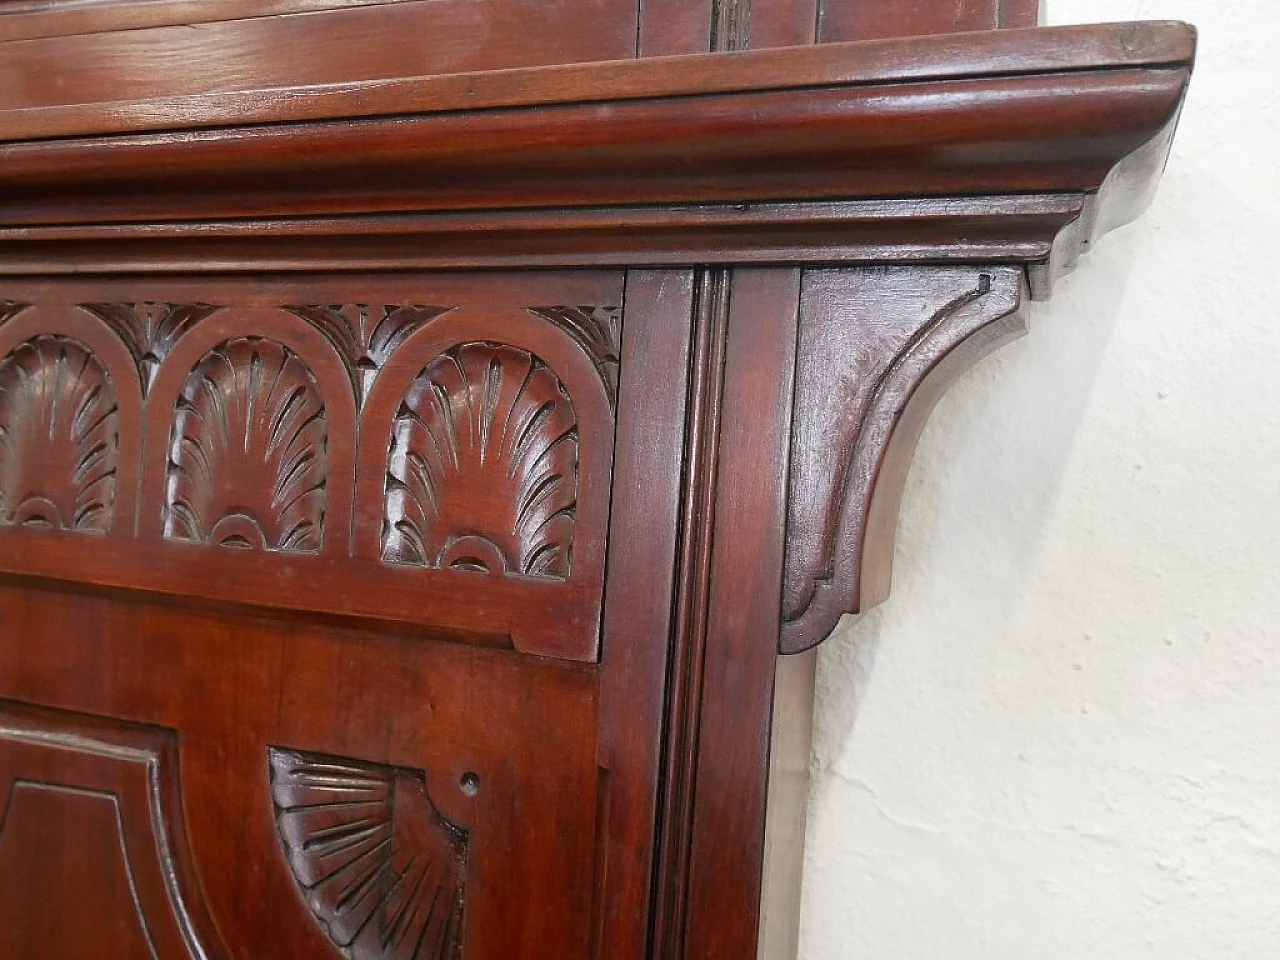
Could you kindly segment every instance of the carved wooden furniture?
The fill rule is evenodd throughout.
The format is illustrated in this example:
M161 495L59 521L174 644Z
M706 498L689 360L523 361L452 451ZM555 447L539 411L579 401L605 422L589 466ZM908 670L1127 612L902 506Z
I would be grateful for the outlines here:
M961 369L1022 329L1024 311L1100 232L1140 211L1161 170L1187 83L1195 37L1178 23L1037 29L1034 2L716 2L289 2L19 2L0 16L0 733L0 954L6 957L669 960L739 960L792 953L811 651L839 620L884 598L898 501L914 441L933 402Z

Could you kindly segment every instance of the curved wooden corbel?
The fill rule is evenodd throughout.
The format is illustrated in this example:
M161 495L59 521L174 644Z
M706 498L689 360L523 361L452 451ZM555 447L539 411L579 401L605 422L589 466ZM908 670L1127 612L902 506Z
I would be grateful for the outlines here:
M928 414L947 387L980 357L1025 331L1023 271L1015 267L892 267L819 271L806 274L802 287L783 602L782 652L799 652L822 642L845 612L861 612L884 599L888 591L898 510L911 458Z
M961 266L913 265L902 249L883 258L884 266L806 272L801 294L780 648L783 653L798 653L822 643L845 613L861 614L886 598L889 589L898 512L911 457L930 410L953 381L980 358L1026 330L1022 306L1027 298L1047 299L1053 284L1101 234L1138 216L1150 202L1168 155L1181 104L1136 148L1116 155L1110 168L1083 190L1063 184L1059 210L1046 205L1035 227L1046 255L1009 258L1010 262ZM1167 81L1167 66L1144 78L1135 77L1094 116L1091 143L1127 136L1125 112ZM1025 226L1025 213L1014 206L1027 198L991 197L998 210L993 217L995 231ZM1189 54L1180 69L1184 86L1190 70ZM1071 80L1064 76L1063 96L1071 96ZM1190 28L1177 27L1190 42Z

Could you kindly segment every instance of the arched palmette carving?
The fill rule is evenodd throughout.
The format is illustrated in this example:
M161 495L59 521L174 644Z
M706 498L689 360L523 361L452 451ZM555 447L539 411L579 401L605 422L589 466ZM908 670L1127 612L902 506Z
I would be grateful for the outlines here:
M488 342L470 342L453 347L429 362L412 382L394 421L387 470L382 556L392 562L567 580L571 568L578 488L578 430L572 402L559 378L535 355L512 346Z
M62 336L40 335L21 343L0 362L0 523L101 533L110 529L113 519L120 441L120 420L115 391L104 366L83 343Z
M178 397L169 447L164 514L165 538L289 552L314 553L322 548L327 497L328 429L325 406L311 369L289 348L269 340L249 337L227 341L205 356L188 377Z
M604 384L611 403L616 406L621 352L621 307L578 305L579 306L564 306L530 307L529 312L551 322L576 340L592 360Z
M460 956L468 846L468 833L445 818L430 800L423 772L316 754L273 748L269 749L272 795L278 832L290 869L313 915L343 955L351 960L456 960Z
M203 303L142 302L107 302L82 304L81 308L101 320L115 332L130 351L137 366L144 392L149 392L155 380L156 373L180 337L202 320L219 310L220 306Z
M358 405L363 405L379 370L402 343L433 319L453 308L418 304L378 305L363 303L344 304L285 306L284 310L314 325L334 344L348 369Z

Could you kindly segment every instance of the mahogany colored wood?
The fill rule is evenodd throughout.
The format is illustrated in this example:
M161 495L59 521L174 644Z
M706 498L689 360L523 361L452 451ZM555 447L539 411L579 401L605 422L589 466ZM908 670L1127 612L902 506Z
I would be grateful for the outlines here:
M869 3L864 0L819 0L818 31L819 42L878 39L882 37L991 30L1000 28L1036 26L1040 0L952 0L944 4L930 0L897 0L890 2Z
M1037 29L1034 1L632 0L259 0L26 0L0 8L0 951L4 956L192 960L306 957L358 960L784 960L794 954L814 654L837 621L886 597L896 513L913 446L931 406L962 369L1023 328L1025 311L1101 232L1138 214L1158 181L1190 75L1194 31L1168 23Z
M9 0L0 9L0 41L32 39L87 34L94 34L180 24L188 25L319 11L405 1L399 0L10 0Z
M571 0L538 0L539 16L529 16L510 0L397 0L381 3L336 4L327 0L325 5L339 8L323 14L309 12L238 19L184 17L181 3L166 14L173 26L28 40L9 44L0 63L0 84L7 105L20 103L34 107L55 103L97 104L105 100L140 100L156 96L253 90L268 87L373 81L428 74L622 58L635 55L636 9L632 0L595 0L587 5ZM49 61L54 61L58 83L47 82ZM0 32L8 19L0 14ZM564 29L571 17L575 29Z
M915 442L934 403L959 370L968 369L979 357L1026 330L1020 312L1023 277L1017 268L989 267L880 268L807 271L801 298L801 326L789 494L787 566L784 579L782 650L795 653L818 644L830 633L843 613L867 610L887 597L899 501ZM843 332L852 327L864 332L852 349Z

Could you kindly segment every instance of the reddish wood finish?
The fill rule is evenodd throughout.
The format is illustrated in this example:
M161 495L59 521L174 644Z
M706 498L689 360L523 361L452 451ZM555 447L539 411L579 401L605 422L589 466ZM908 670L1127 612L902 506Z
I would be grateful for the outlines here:
M1020 312L1023 279L1019 269L1006 267L879 268L806 272L801 300L801 325L788 510L788 548L783 600L783 652L798 652L822 642L843 614L871 608L887 596L899 502L915 442L935 401L957 372L1025 329ZM864 332L852 350L844 332L851 327Z
M945 2L525 0L163 0L37 1L0 8L0 949L7 956L229 960L297 956L357 960L744 960L794 949L793 922L759 936L768 824L780 818L769 770L808 703L774 716L777 676L804 692L812 661L777 658L819 644L842 614L862 611L886 595L895 516L912 447L933 402L964 367L1021 329L1026 294L1042 296L1098 233L1139 213L1159 176L1188 80L1195 35L1177 23L1031 30L1031 0Z
M818 42L873 39L909 35L991 30L999 28L1035 26L1038 18L1039 0L951 0L941 3L934 0L900 0L873 2L865 0L819 0Z
M9 284L5 295L35 306L16 310L0 328L0 355L14 355L9 376L0 366L0 420L31 426L42 418L29 404L41 399L64 411L87 389L85 363L102 364L113 415L111 436L86 435L63 452L60 433L12 433L0 457L0 538L6 549L0 567L31 575L69 576L82 583L339 617L358 616L406 626L442 628L479 643L574 659L595 660L598 644L623 279L620 273L487 277L436 275L415 282L393 277L301 278L284 282L61 283ZM102 442L113 479L108 488L59 459ZM39 366L27 346L52 335L75 345L69 373L54 353ZM65 505L56 515L33 506L44 501ZM87 544L78 531L110 531ZM487 599L479 608L469 594L479 587Z
M180 16L174 26L9 43L0 64L0 87L8 104L101 103L106 89L112 100L139 100L156 96L252 90L267 87L370 81L429 74L623 58L635 54L636 10L632 0L595 0L587 5L570 0L538 0L537 15L528 15L529 4L507 0L404 0L371 4L334 4L331 12L206 21L197 13L195 26ZM49 61L55 61L58 83L47 83ZM0 12L0 39L8 18ZM571 17L576 29L563 28Z
M161 26L204 24L222 21L341 9L347 7L376 5L405 0L165 0L161 3L154 0L8 0L0 10L0 41L105 33Z
M723 917L758 917L774 668L775 617L784 547L785 479L796 341L796 273L741 269L731 275L722 371L713 369L710 375L724 378L718 415L714 500L706 530L705 609L697 626L706 636L694 639L704 647L696 692L700 705L694 754L685 929L681 956L723 960L754 955L757 939L756 923L725 924Z

